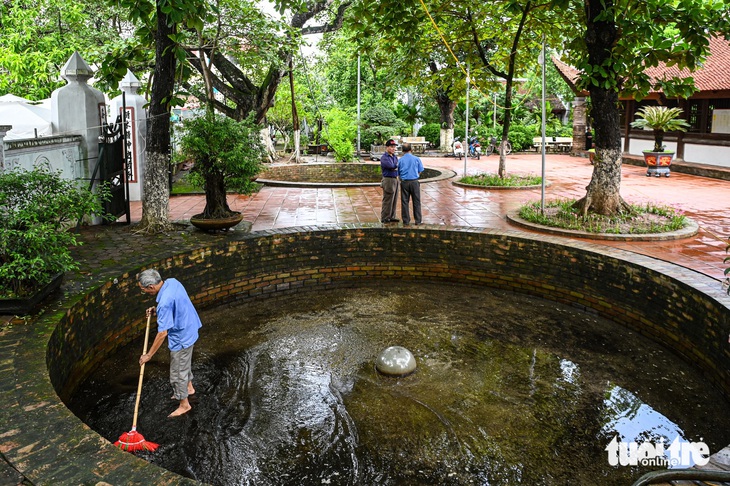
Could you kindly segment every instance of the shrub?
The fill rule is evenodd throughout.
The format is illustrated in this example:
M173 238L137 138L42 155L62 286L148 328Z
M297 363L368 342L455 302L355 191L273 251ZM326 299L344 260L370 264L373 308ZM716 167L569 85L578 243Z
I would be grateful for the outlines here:
M260 171L264 150L260 137L260 129L249 119L238 122L222 114L207 114L194 118L186 119L183 125L184 131L180 141L181 151L188 160L195 161L192 171L198 183L212 179L220 179L224 181L224 190L229 187L248 195L256 187L252 180Z
M69 247L80 244L73 232L67 231L67 227L87 215L102 213L102 201L108 199L108 190L102 186L95 195L87 189L80 189L76 182L62 179L60 175L47 169L40 168L30 171L21 169L0 174L0 295L11 298L22 298L32 294L52 280L56 275L79 267L71 257Z
M395 124L397 118L393 110L386 106L382 105L377 105L367 109L363 114L363 120L367 126L382 125L390 126Z
M519 124L510 124L509 140L511 143L514 151L520 151L532 148L533 144L533 138L537 136L535 133L534 126L527 126Z
M356 137L357 129L356 124L352 116L344 111L336 108L329 111L325 117L327 124L327 128L325 131L325 140L335 153L336 160L346 162L354 160L354 146L353 142Z
M370 150L371 145L383 145L387 140L395 135L394 130L392 126L385 126L377 125L361 130L361 145L365 150Z
M489 187L525 187L538 185L542 183L542 177L534 175L527 175L511 174L500 178L498 174L482 173L463 177L458 181L465 184Z
M417 136L421 137L425 137L426 140L436 146L440 145L440 127L439 123L430 123L420 127Z

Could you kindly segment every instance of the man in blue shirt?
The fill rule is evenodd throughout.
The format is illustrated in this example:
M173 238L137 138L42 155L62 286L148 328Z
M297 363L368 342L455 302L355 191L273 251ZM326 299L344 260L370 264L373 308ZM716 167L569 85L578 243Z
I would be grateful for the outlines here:
M395 141L391 139L385 143L386 151L380 158L382 177L381 185L383 192L381 211L381 223L399 222L396 218L398 187L397 171L398 159L395 155L397 145Z
M170 382L173 388L173 398L179 400L179 407L168 416L176 417L187 413L191 408L188 397L196 392L193 386L192 361L193 346L198 338L198 331L202 324L198 315L184 287L177 279L170 278L163 282L159 273L153 269L147 269L137 275L138 284L144 294L156 296L157 307L151 307L147 309L147 315L157 314L158 332L148 352L140 357L139 361L140 365L149 361L167 338L170 351Z
M410 143L405 142L402 146L402 150L404 154L398 162L398 172L401 182L401 213L403 224L406 225L410 224L409 203L409 199L413 198L413 214L416 225L420 225L422 221L420 194L420 185L419 178L424 169L421 159L411 153L412 148Z

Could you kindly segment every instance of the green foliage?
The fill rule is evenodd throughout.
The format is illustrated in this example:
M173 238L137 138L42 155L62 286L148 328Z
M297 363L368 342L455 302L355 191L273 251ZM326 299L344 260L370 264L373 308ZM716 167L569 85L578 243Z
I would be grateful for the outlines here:
M510 128L509 135L509 140L511 143L514 151L523 151L532 148L533 144L533 138L538 136L536 130L538 127L534 125L523 125L519 123L513 123Z
M682 113L682 109L674 107L670 108L663 106L644 106L638 110L636 115L640 118L631 123L632 127L645 129L646 128L653 129L655 139L654 152L659 152L663 151L663 134L667 131L686 131L689 125L685 120L679 118Z
M244 194L249 194L257 187L252 180L261 170L261 162L265 156L265 150L260 138L259 128L250 118L240 122L219 114L208 113L203 116L187 119L183 123L183 134L180 141L181 150L184 156L195 162L191 172L205 179L222 178L226 186Z
M407 130L406 135L410 136L412 132L414 126L417 122L421 120L421 115L420 110L418 105L414 103L410 105L399 103L397 110L397 115L399 119L403 122Z
M458 123L455 123L454 128L454 134L453 132L454 137L459 139L462 140L464 139L466 129L465 128L465 124L462 122Z
M533 186L541 184L542 180L541 176L527 175L520 175L510 174L504 177L501 177L497 174L482 173L482 174L471 175L463 177L458 181L462 183L487 187L493 186L502 187L518 187Z
M325 114L325 119L327 124L327 128L324 132L324 139L333 150L338 161L347 162L354 160L354 146L353 142L357 135L357 128L354 117L345 111L334 107Z
M436 146L440 144L440 123L429 123L420 127L419 131L417 136L422 137Z
M382 145L388 139L398 135L409 135L410 129L405 122L397 118L393 110L387 106L380 104L368 108L362 113L363 127L361 130L361 146L369 150L371 145Z
M387 139L392 136L392 127L375 126L367 128L361 130L361 147L369 151L370 145L383 145Z
M622 212L609 216L594 214L582 216L572 200L555 200L545 204L545 212L541 211L540 202L529 203L521 207L519 211L519 216L527 221L545 226L595 233L624 234L647 234L671 232L684 228L687 223L686 218L683 213L667 206L659 206L648 203L643 205L630 205L630 211Z
M367 109L362 115L363 122L367 126L379 125L382 126L390 126L395 124L397 117L392 109L383 105L377 105Z
M34 100L49 98L53 90L66 84L59 77L61 68L76 49L92 66L100 58L100 46L119 35L113 28L114 23L120 24L120 19L117 10L101 2L58 0L10 0L0 3L0 25L3 31L0 40L0 94L11 93Z
M596 62L598 58L588 52L587 37L575 36L564 45L571 54L571 62L581 73L580 89L597 88L632 95L639 100L645 97L652 91L662 91L669 98L679 97L687 98L695 92L694 82L691 76L650 79L648 69L662 64L692 71L699 66L708 52L709 35L716 32L728 32L727 5L723 0L686 0L675 2L667 2L660 0L649 0L641 2L627 2L621 7L609 3L593 0L590 9L595 21L604 22L614 26L618 36L610 41L610 54L602 62ZM602 39L596 48L605 49L606 39Z
M76 182L62 179L60 174L41 168L32 171L18 170L0 173L0 295L8 297L23 297L31 294L49 282L59 273L78 268L77 264L70 255L69 247L80 244L73 232L65 230L67 226L86 215L102 213L101 201L108 199L108 191L101 189L96 196L86 189L80 189Z

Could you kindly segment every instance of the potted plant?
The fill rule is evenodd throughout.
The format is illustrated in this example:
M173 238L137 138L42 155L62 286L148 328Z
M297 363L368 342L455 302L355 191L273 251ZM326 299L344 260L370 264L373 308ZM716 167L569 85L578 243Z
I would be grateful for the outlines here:
M689 125L684 119L679 118L682 112L681 109L674 107L670 108L663 106L644 106L637 113L638 119L630 124L634 128L652 129L654 136L654 146L652 151L643 151L645 162L647 166L647 176L655 175L659 177L663 174L669 177L670 173L670 167L674 156L674 152L665 150L663 143L664 134L668 131L686 131Z
M227 188L230 187L243 194L250 194L256 186L253 180L260 170L262 161L265 156L265 149L260 137L260 130L250 119L240 122L208 110L204 115L183 121L183 133L180 144L183 155L194 164L191 171L193 184L196 180L205 188L206 204L203 212L192 217L190 223L203 230L218 230L230 228L241 222L243 216L238 212L232 211L227 202Z
M108 190L101 186L95 195L87 189L80 189L75 181L62 179L60 175L47 169L38 168L32 171L20 169L0 173L0 314L14 314L21 315L30 313L36 305L60 285L63 273L79 267L71 256L69 247L80 244L75 234L67 229L86 215L102 213L102 202L108 198Z

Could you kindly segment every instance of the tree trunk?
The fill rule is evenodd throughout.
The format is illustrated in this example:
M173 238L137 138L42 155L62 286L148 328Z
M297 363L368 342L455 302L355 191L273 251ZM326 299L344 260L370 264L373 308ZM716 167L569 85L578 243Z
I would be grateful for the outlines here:
M293 132L293 152L289 160L289 161L293 161L296 163L300 163L301 161L300 135L301 131L298 129Z
M453 139L454 118L453 114L456 106L456 102L452 100L447 92L442 90L439 90L436 95L436 101L439 107L440 113L440 124L441 128L440 139L440 147L441 151L450 152L452 147Z
M263 143L264 144L268 162L274 162L275 160L274 158L276 154L275 148L269 132L269 128L270 127L266 126L260 129L260 136Z
M498 176L503 179L506 175L506 160L505 147L508 137L512 115L512 88L514 79L516 55L524 26L532 7L532 2L528 1L522 10L522 14L518 28L513 39L513 43L509 59L508 72L505 78L505 104L501 142L499 145L499 156ZM548 62L544 59L543 62Z
M170 229L169 214L169 184L170 120L169 101L174 90L175 71L176 61L173 42L170 38L176 31L175 25L168 22L168 18L157 3L157 29L155 33L156 57L150 99L145 176L144 185L144 197L142 205L142 216L139 230L143 232L154 233Z
M603 215L613 215L629 207L620 195L622 156L618 94L617 89L606 89L591 83L589 90L591 97L595 148L596 152L594 161L592 178L587 188L587 194L574 205L584 215L591 212ZM586 2L587 24L585 39L588 53L589 63L594 66L603 66L610 65L611 49L620 35L615 24L610 18L598 21L595 18L614 8L614 0L590 0Z
M202 217L206 219L220 219L232 216L232 212L227 203L225 184L224 178L222 174L215 173L207 173L205 179L205 183L206 205Z
M293 59L290 59L289 66L289 79L291 95L292 125L294 136L294 147L292 155L290 159L297 163L301 162L300 155L299 138L300 128L300 124L295 99L295 93L293 73Z

